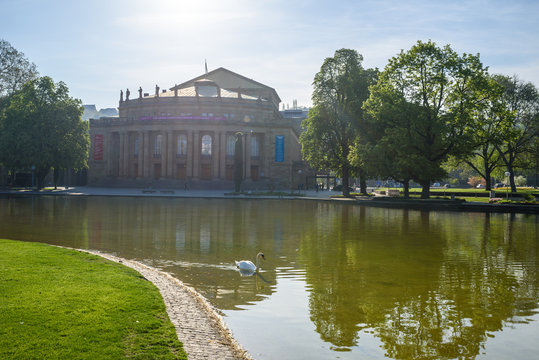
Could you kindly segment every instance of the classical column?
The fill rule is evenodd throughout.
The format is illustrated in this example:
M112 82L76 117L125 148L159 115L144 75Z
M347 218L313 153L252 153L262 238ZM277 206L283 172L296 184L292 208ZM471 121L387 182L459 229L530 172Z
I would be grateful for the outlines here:
M225 180L226 178L226 153L227 139L226 132L222 132L221 131L220 136L219 159L219 164L220 168L219 173L219 178Z
M104 140L103 139L104 147L104 157L103 157L106 161L106 176L111 178L112 174L113 165L112 152L112 145L113 147L112 138L112 133L110 132L106 132L103 134Z
M168 147L167 150L168 155L167 156L167 177L171 179L175 178L174 177L174 160L176 155L175 154L175 147L176 141L174 141L173 133L169 131L166 134Z
M130 149L130 139L131 137L129 132L126 132L125 137L124 161L125 175L125 177L130 177L130 166L131 162Z
M138 147L137 152L138 150L137 156L138 168L138 172L139 173L135 174L137 178L143 178L144 176L143 169L144 163L143 142L144 144L143 137L144 139L143 132L139 131L137 135L138 137Z
M262 168L261 176L263 171L263 173L265 177L270 177L270 169L269 165L271 160L274 156L274 153L272 151L270 135L266 132L264 132L262 136L262 156L261 160Z
M144 171L143 175L146 179L147 178L151 177L150 172L150 150L151 146L150 142L151 138L150 133L151 132L147 131L145 132L144 133L144 147L143 145L144 153Z
M122 160L122 166L123 172L122 170L123 175L122 176L126 178L129 176L129 161L128 163L129 157L128 149L129 147L129 134L128 132L124 132L124 137L122 149L121 148L122 154L121 158Z
M168 166L168 135L165 131L161 131L162 139L161 160L161 168L162 166L161 174L161 178L167 178Z
M199 132L200 131L196 130L193 133L193 178L198 179L200 175L199 176L200 168L200 145Z
M219 133L215 132L214 133L212 144L212 178L216 178L215 179L219 178L219 166L220 160L219 162L220 156L220 138Z
M124 175L123 163L124 155L123 151L124 149L125 133L120 131L119 136L119 150L118 173L118 177L123 177Z
M248 132L246 138L245 145L244 143L245 149L245 179L250 181L251 177L251 138L252 136L250 132Z
M187 130L187 156L186 173L186 177L188 178L192 178L193 176L193 158L194 154L193 139L193 134L191 130Z

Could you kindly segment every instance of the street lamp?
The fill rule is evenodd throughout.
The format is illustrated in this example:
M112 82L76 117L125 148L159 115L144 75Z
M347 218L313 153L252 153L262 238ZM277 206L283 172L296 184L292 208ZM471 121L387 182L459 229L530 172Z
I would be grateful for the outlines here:
M510 176L510 172L506 171L505 173L506 179L506 200L508 200L508 181L509 183L508 177Z

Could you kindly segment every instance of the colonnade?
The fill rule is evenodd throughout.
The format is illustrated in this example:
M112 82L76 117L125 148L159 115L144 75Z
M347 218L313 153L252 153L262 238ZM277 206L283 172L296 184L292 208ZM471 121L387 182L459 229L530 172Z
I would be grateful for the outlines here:
M168 179L183 180L216 179L227 180L227 165L233 165L233 159L227 155L227 136L234 136L235 132L224 131L182 130L147 130L145 131L117 131L106 134L105 158L109 160L107 164L107 172L110 177L117 178L148 179ZM262 174L267 174L269 156L264 155L269 154L267 134L246 132L244 136L244 180L251 180L251 166L257 166ZM211 138L211 155L202 155L202 138L208 134ZM187 136L187 148L184 154L178 152L178 137L181 133ZM251 158L251 139L255 135L259 142L259 157ZM157 136L161 134L161 144L156 146ZM184 172L180 172L179 168L184 168Z

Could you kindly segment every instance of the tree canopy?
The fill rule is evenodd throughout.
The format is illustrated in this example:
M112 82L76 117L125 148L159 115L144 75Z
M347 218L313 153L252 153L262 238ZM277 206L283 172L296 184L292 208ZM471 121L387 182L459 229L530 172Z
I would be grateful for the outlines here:
M488 76L482 87L478 92L478 105L472 115L474 120L469 123L473 130L471 137L471 152L462 153L457 156L457 162L461 161L471 168L485 180L487 190L491 190L491 178L494 171L502 165L499 153L496 148L508 134L512 122L514 117L511 111L509 111L502 96L504 89L492 76ZM454 160L449 163L455 163Z
M29 61L22 52L20 52L13 47L12 47L10 43L0 38L0 97L2 97L13 93L22 88L23 84L30 80L35 78L38 74L36 65Z
M334 56L325 59L320 70L315 76L313 84L314 88L312 98L314 107L309 111L309 117L303 121L302 126L305 130L300 136L303 158L313 167L319 170L333 170L343 178L343 192L344 196L349 196L348 181L354 170L349 159L350 148L358 135L359 122L363 114L362 106L369 93L369 86L375 81L377 73L375 70L364 70L361 64L363 57L354 50L346 49L340 49L335 52Z
M516 192L514 169L519 163L529 158L533 158L537 162L537 154L532 155L537 148L537 137L539 133L539 93L536 87L531 83L520 80L515 76L512 77L500 75L495 75L494 79L503 89L502 97L508 123L507 130L501 141L496 143L496 147L505 166L510 175L509 179L510 181L511 191Z
M89 144L88 123L81 120L83 109L80 100L69 97L67 86L62 82L56 83L49 77L42 77L27 82L23 85L21 90L10 96L4 111L0 116L0 161L9 169L31 169L34 165L36 172L38 187L42 186L45 177L51 168L60 169L70 168L79 169L87 167L87 163Z
M487 73L477 55L464 54L460 56L448 46L441 48L431 41L425 42L418 41L411 49L392 58L380 76L378 83L371 88L371 95L364 107L368 115L367 120L372 128L371 149L394 155L392 166L386 166L389 175L398 179L413 179L423 187L422 198L428 198L430 182L443 178L445 173L441 165L449 156L469 152L472 141L474 113L482 101L481 90L485 85Z

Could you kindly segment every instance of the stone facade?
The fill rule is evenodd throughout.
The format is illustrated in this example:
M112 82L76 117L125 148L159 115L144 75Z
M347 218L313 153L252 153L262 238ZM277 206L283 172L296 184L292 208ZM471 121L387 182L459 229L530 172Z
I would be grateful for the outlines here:
M214 188L233 188L235 134L239 132L243 137L244 189L296 188L302 181L299 170L304 169L298 140L299 134L291 121L283 117L279 111L280 99L274 89L223 68L220 68L161 92L157 85L152 95L138 89L138 96L131 99L129 89L124 96L122 91L119 106L119 116L89 120L91 143L88 179L89 185L104 186L144 186Z

